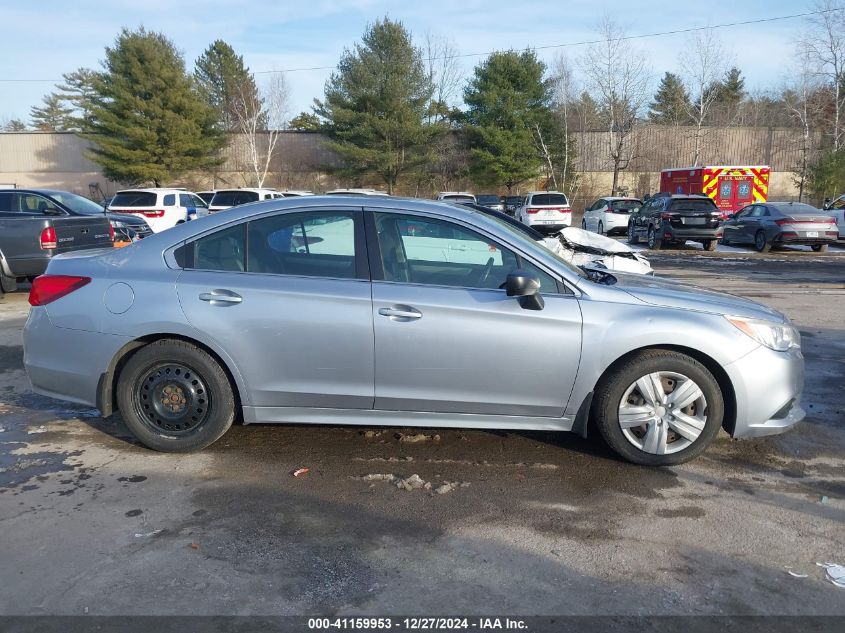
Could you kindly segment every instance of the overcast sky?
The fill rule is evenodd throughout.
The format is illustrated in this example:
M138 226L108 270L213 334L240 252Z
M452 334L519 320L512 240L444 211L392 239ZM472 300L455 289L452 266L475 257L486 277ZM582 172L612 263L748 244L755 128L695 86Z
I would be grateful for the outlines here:
M606 12L625 24L631 35L800 13L810 9L806 0L674 0L571 0L564 2L541 1L461 0L388 1L374 0L243 0L239 2L212 0L110 0L106 1L28 0L0 0L3 34L0 79L60 79L61 74L83 66L98 68L106 46L111 44L121 27L144 27L165 33L183 53L189 70L202 50L217 37L230 43L253 71L298 69L336 65L341 51L359 39L368 22L386 15L402 21L418 38L428 31L450 40L460 53L481 53L499 49L547 46L593 39L598 18ZM775 87L784 81L791 59L795 37L805 25L803 18L718 30L727 54L731 54L747 78L747 87L753 90ZM0 120L14 117L29 120L29 109L53 88L52 82L0 82ZM631 43L647 55L655 84L666 70L677 70L677 58L692 36L683 34L642 39ZM314 97L321 95L330 70L307 70L286 73L291 92L291 112L308 109ZM583 46L538 51L543 60L549 62L562 50L574 61L583 53ZM468 75L481 57L462 58L463 71Z

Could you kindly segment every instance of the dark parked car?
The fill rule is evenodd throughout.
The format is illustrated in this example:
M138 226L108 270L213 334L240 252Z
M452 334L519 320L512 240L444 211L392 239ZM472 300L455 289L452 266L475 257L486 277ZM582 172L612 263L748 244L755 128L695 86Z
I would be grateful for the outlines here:
M651 250L674 245L680 245L689 240L702 243L705 250L713 251L722 235L721 214L711 198L701 195L673 195L662 193L651 197L638 211L631 213L627 232L629 244L639 243L641 239L646 239Z
M506 196L503 198L504 206L504 211L509 214L513 216L518 208L522 206L524 199L522 196Z
M774 246L790 244L799 244L810 245L815 252L826 251L828 244L837 240L839 236L835 217L810 205L790 202L770 202L762 204L754 204L747 206L729 218L724 225L724 235L722 240L724 244L753 244L757 252L767 252Z
M494 194L478 194L476 197L476 202L480 205L496 211L504 212L505 208L503 198Z
M17 189L0 191L0 283L4 292L16 290L17 279L32 278L44 272L50 259L55 255L71 251L113 246L114 230L99 205L74 194L50 190L32 190ZM82 204L80 200L91 204L98 213L81 213Z

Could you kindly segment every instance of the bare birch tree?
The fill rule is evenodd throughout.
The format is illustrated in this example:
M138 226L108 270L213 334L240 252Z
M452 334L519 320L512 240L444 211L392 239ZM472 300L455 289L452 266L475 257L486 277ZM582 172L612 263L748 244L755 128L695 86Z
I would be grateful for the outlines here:
M799 127L801 132L798 150L799 154L798 163L795 167L795 183L798 187L798 202L803 200L814 144L813 126L822 108L819 98L821 83L813 68L812 53L804 46L799 46L795 68L788 74L791 79L784 88L782 95L783 104L792 122Z
M630 143L640 112L648 98L649 75L644 56L631 46L630 42L620 39L625 36L625 30L611 18L606 16L599 23L600 42L589 46L581 60L584 72L595 96L607 135L607 153L613 168L612 193L616 193L618 189L620 172L626 169L632 158Z
M838 150L842 142L845 125L843 118L845 106L845 92L842 87L845 80L845 10L840 0L817 0L813 7L817 13L809 18L810 27L802 42L815 74L829 85L833 98L833 119L830 132L834 151Z
M555 59L552 69L552 78L554 82L554 105L556 122L561 128L564 137L568 143L571 138L571 122L573 115L578 116L575 104L578 98L576 85L572 66L565 54L559 54ZM561 179L564 186L569 186L566 192L572 199L577 195L578 179L574 177L575 173L575 165L571 164L570 157L573 152L567 151L563 157L563 163L560 167Z
M693 165L699 165L706 132L705 127L710 117L713 106L719 95L719 83L730 65L730 57L725 55L723 45L713 28L695 32L692 48L681 55L680 64L687 84L693 94L688 106L688 112L694 128Z
M427 31L424 36L423 49L427 73L433 89L428 117L430 123L437 123L443 121L448 115L450 102L457 94L463 81L457 50L449 40Z
M260 97L256 98L255 93L245 85L235 100L234 109L237 125L237 131L240 132L256 187L263 187L269 171L276 146L280 137L280 132L286 127L288 116L289 90L283 73L272 73L267 83L260 92Z

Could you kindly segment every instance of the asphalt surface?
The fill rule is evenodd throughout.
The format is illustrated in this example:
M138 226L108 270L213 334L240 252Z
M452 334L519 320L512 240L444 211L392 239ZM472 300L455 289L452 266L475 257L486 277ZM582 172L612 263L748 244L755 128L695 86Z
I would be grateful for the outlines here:
M28 310L25 291L5 296L0 308L0 614L546 614L716 614L720 615L845 614L845 591L827 582L817 562L845 562L845 255L789 252L704 254L691 248L652 255L657 273L752 297L787 313L801 328L807 364L806 421L784 436L737 442L722 434L704 456L683 466L653 470L620 462L597 440L584 440L568 434L257 425L236 427L209 449L195 455L159 455L134 443L118 416L103 421L96 411L31 394L22 366L21 330ZM386 476L403 479L416 474L432 488L401 489ZM291 476L298 468L310 468L306 475Z

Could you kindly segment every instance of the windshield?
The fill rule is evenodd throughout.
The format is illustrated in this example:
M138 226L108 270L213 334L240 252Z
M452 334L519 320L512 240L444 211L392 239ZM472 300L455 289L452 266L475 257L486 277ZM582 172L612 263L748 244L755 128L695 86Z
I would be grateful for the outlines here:
M473 203L475 201L474 197L465 195L445 195L442 199L443 201L454 202L468 202Z
M535 250L540 248L544 254L552 257L564 268L572 272L582 278L588 278L585 272L581 269L571 264L549 249L545 248L540 241L535 239L531 234L526 232L506 221L492 214L483 214L488 218L495 222L501 227L507 230L515 242L521 245L528 251Z
M498 196L492 195L477 195L477 201L481 204L499 204L500 200Z
M87 215L102 215L104 212L104 207L94 202L89 199L75 194L64 192L58 192L54 193L49 193L50 197L57 201L72 211L76 213Z

